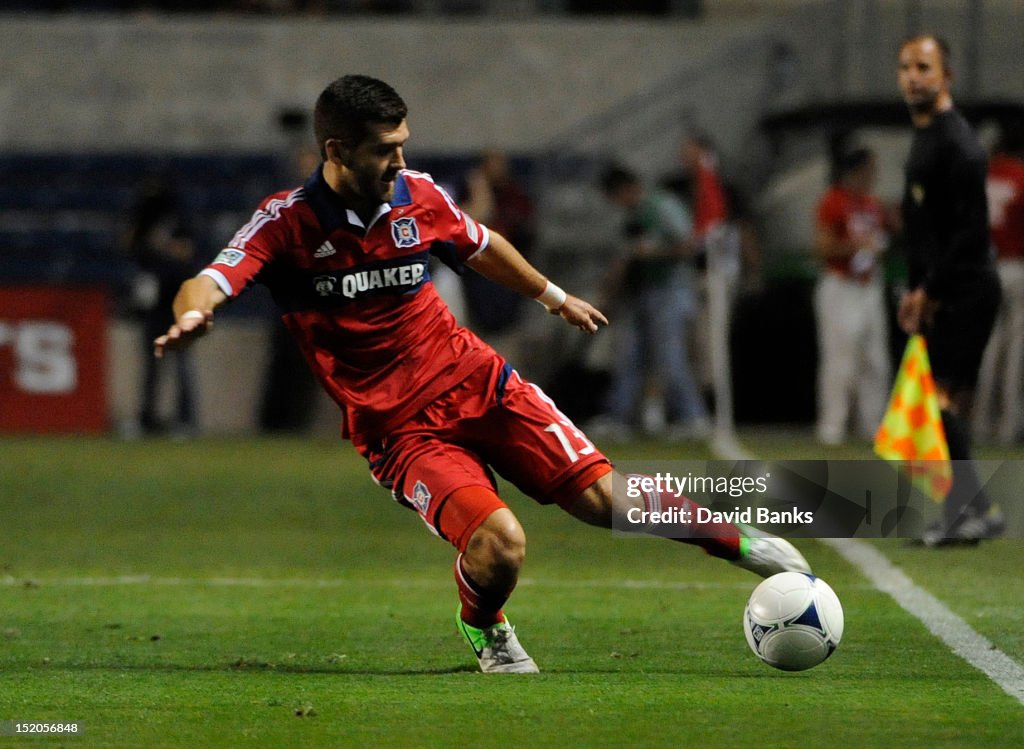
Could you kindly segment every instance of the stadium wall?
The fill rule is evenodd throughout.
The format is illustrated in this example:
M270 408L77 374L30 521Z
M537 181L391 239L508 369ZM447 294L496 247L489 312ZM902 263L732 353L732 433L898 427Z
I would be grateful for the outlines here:
M346 72L363 72L392 81L411 105L415 147L429 152L472 151L496 144L510 150L531 150L571 128L583 118L641 90L647 90L676 70L682 58L701 59L724 39L746 31L751 25L733 21L712 26L676 21L499 22L480 20L414 21L203 18L5 18L0 27L0 48L4 49L6 73L0 85L0 128L5 148L24 150L75 149L208 150L212 148L262 149L280 139L277 116L281 108L309 108L326 82Z
M896 2L790 3L777 15L712 14L705 21L612 19L515 21L491 19L276 18L127 16L4 16L0 29L5 71L0 87L0 135L7 150L153 150L266 149L281 140L277 117L282 108L308 108L325 83L342 73L360 71L392 80L411 104L416 148L429 152L473 151L496 144L513 151L529 151L570 137L581 123L601 123L601 113L629 117L615 107L646 93L653 102L672 84L692 87L688 113L728 144L750 121L706 92L724 95L757 79L759 106L854 97L894 97L893 55L899 40L915 22L949 35L968 96L1024 97L1019 36L1024 10L1019 3L987 3L984 15L972 23L980 35L977 51L968 41L971 24L963 3L929 3L917 22ZM680 71L701 65L703 75L679 77ZM730 65L722 66L715 53L729 49Z

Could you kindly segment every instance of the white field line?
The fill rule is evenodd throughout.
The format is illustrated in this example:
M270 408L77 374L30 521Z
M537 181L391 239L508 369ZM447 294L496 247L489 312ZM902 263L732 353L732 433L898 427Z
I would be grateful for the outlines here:
M70 587L167 586L277 588L336 588L365 586L365 581L346 579L231 577L197 578L179 577L156 577L143 575L43 578L22 578L6 575L0 579L0 587ZM592 589L710 590L725 589L752 590L753 585L737 583L683 582L621 579L572 581L522 578L517 586ZM416 579L382 579L374 582L397 587L432 588L453 587L454 583L446 580Z
M869 579L876 588L892 597L901 607L924 624L930 632L941 640L957 655L982 672L1018 702L1024 704L1024 667L999 650L986 638L969 626L966 622L930 593L915 584L912 579L874 547L864 542L852 539L822 539Z

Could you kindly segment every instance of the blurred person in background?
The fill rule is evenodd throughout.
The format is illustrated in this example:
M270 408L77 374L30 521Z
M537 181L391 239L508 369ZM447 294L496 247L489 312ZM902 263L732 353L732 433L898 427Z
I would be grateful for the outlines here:
M460 206L477 220L510 240L525 258L531 257L535 231L533 200L511 172L508 158L504 151L489 149L481 153L475 166L467 173L457 199ZM497 336L512 331L522 315L522 296L475 273L461 275L461 284L470 327L479 332ZM502 352L514 345L510 336L493 343Z
M277 315L273 315L269 350L258 417L260 428L266 432L279 433L300 433L308 431L314 424L318 386L291 334ZM304 178L320 164L320 157L315 145L297 137L298 128L308 137L308 117L290 112L281 117L286 132L290 131L295 140L288 152L283 171L288 175L287 185Z
M128 254L135 260L140 271L135 287L135 305L142 315L146 355L144 359L140 409L137 428L144 434L158 434L169 430L172 435L182 437L194 435L197 430L197 406L195 366L191 351L181 351L166 362L161 362L148 355L152 339L164 331L173 320L168 310L181 283L195 272L195 252L191 234L184 219L180 199L169 178L158 174L144 178L130 211L128 224L123 241ZM173 365L175 379L174 420L168 424L160 417L159 384L169 365Z
M698 244L703 244L710 233L729 219L729 207L725 188L719 174L718 159L709 137L699 133L692 133L684 138L680 146L680 160L685 173L690 176L692 195L694 235Z
M836 167L836 178L820 199L816 211L815 253L823 266L814 296L818 338L818 417L816 431L819 442L836 446L846 441L851 414L856 413L857 436L869 441L884 415L891 379L883 279L880 270L880 259L888 244L885 208L873 192L877 174L875 155L869 149L855 149L841 156Z
M986 191L987 156L972 128L954 105L951 92L952 70L948 43L927 33L903 41L898 53L898 84L913 123L913 138L906 166L902 210L904 239L908 254L908 289L898 305L898 321L905 334L924 334L937 388L943 426L953 465L953 484L943 504L943 518L925 530L921 540L929 548L959 543L973 543L1005 532L1005 521L983 490L974 461L968 425L982 358L994 324L1001 299L1001 288L990 240Z
M623 238L624 250L608 274L608 297L615 300L620 322L606 412L594 420L592 428L612 439L628 439L637 423L647 432L681 438L706 436L710 426L707 411L694 377L687 341L690 324L695 315L697 274L693 259L696 251L691 216L685 205L674 195L662 188L647 192L636 174L620 165L612 165L602 175L602 190L609 201L625 210Z
M974 435L980 439L996 438L1001 444L1010 445L1020 437L1022 410L1021 390L1024 385L1024 122L1014 122L1006 125L996 146L989 166L987 185L991 237L997 252L997 269L1003 288L1003 299L998 318L982 364L973 424Z

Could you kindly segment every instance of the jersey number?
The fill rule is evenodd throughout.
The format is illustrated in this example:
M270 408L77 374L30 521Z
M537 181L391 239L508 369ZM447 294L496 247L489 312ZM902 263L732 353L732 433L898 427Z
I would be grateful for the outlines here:
M595 451L595 446L570 422L566 421L561 423L556 422L545 427L545 431L555 435L571 462L576 463L581 456L589 455ZM565 427L569 429L572 436L580 446L575 448L566 432Z

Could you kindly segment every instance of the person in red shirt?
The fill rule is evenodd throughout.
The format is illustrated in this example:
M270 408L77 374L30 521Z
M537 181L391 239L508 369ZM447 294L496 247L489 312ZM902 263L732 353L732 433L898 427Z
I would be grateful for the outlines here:
M1021 389L1024 382L1024 123L1014 123L1006 126L990 160L986 182L991 238L997 253L997 267L1004 293L1001 308L984 356L978 384L977 403L972 426L976 436L982 438L994 436L1003 444L1013 444L1020 434L1022 408Z
M692 178L692 196L695 234L697 242L703 242L709 234L729 218L729 211L725 190L718 172L718 161L710 141L702 134L692 134L684 139L680 147L680 160L686 172Z
M461 605L457 622L485 672L536 672L537 666L518 641L502 610L517 581L525 550L525 534L517 518L497 494L493 470L541 503L554 503L585 523L665 536L693 544L765 577L784 570L810 571L801 553L781 538L754 534L727 523L656 522L650 513L698 516L690 498L636 482L613 471L608 460L538 387L525 381L481 339L457 323L432 286L427 259L432 255L460 270L465 266L539 303L571 325L594 334L608 319L589 303L560 289L526 261L508 240L467 216L429 176L406 169L404 149L409 133L406 104L388 84L366 76L352 75L337 79L321 93L314 111L314 128L323 161L302 187L270 196L206 269L183 284L173 303L175 323L154 342L155 355L185 346L211 330L215 311L256 281L268 287L315 375L343 411L344 433L368 462L373 478L404 506L417 512L430 529L458 549L454 572Z
M885 412L890 376L883 282L879 269L879 259L887 244L885 208L872 192L877 172L874 155L868 149L856 149L842 156L837 167L837 179L824 193L817 207L816 253L824 266L814 295L819 347L817 437L822 444L833 445L845 442L851 413L855 404L858 433L869 440Z

